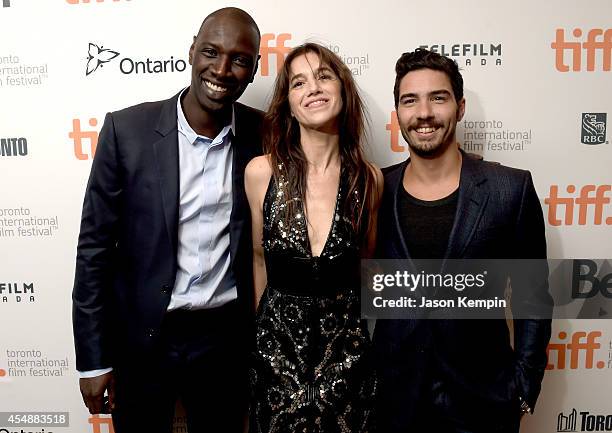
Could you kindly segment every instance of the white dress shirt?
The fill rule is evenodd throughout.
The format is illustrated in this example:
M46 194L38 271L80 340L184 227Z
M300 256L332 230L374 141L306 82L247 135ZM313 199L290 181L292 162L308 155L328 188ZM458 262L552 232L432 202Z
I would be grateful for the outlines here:
M177 103L180 194L179 203L178 246L177 258L178 266L175 284L168 309L198 309L218 307L237 298L235 279L230 267L230 233L229 226L232 207L232 162L233 152L231 144L234 117L232 112L232 122L224 127L215 138L210 138L198 135L187 122L180 103L184 90Z

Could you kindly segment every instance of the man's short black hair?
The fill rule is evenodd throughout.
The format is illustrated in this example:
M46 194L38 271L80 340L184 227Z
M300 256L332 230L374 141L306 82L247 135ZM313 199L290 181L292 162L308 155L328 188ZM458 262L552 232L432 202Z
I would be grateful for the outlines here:
M394 95L395 107L398 108L399 98L399 89L400 83L403 77L410 72L421 69L430 69L443 72L449 77L456 102L459 103L463 97L463 79L460 73L456 61L447 57L425 49L419 48L412 52L403 53L396 63L396 76L394 88Z
M211 19L219 17L228 16L241 21L250 26L255 30L259 40L261 37L261 33L259 28L257 24L250 14L243 10L239 8L235 7L224 7L213 12L208 15L203 21L199 30L198 35L200 31L201 32L207 22Z

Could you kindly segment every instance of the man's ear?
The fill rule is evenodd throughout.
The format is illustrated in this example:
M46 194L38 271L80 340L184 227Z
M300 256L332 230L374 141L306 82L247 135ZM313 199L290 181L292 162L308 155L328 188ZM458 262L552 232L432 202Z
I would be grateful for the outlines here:
M457 122L461 121L465 113L465 105L466 101L465 98L466 97L462 98L458 105L457 112Z
M195 46L196 38L198 37L194 36L193 39L193 41L190 47L189 52L189 64L192 65L193 65L193 61Z

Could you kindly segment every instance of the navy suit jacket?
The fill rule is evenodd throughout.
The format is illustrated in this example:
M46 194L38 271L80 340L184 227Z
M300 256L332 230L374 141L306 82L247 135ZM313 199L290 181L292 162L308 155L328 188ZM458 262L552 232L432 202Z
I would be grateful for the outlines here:
M167 100L145 103L107 114L102 128L85 195L77 251L75 279L73 294L73 327L75 340L77 369L83 371L115 366L123 360L141 361L157 338L162 320L170 300L177 270L178 221L179 203L179 174L177 120L177 95ZM251 158L261 154L261 134L262 112L237 103L235 107L235 131L232 139L233 155L233 205L230 222L230 245L231 267L235 275L239 302L247 316L252 310L252 258L250 214L244 187L244 168Z
M413 425L431 387L431 376L448 386L448 404L454 413L459 413L470 424L518 413L520 396L533 408L538 395L546 364L546 349L550 336L549 308L553 306L546 279L547 267L544 263L544 285L525 291L513 290L521 283L519 274L513 280L512 308L520 308L524 314L534 310L539 320L514 320L514 349L511 345L506 320L430 320L415 318L404 320L379 320L376 325L374 341L380 378L379 397L379 415L383 431L406 432ZM456 214L444 259L486 259L527 258L542 259L546 257L545 227L541 207L529 172L479 160L463 152ZM398 198L408 160L384 169L385 187L379 215L377 258L411 259L399 219ZM503 292L505 281L504 286L492 288ZM546 313L542 319L542 305Z

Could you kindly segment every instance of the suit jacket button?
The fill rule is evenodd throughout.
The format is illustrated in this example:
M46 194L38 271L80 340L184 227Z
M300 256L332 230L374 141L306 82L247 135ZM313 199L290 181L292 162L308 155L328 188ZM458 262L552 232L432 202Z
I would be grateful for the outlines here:
M169 285L165 284L161 286L161 293L165 295L166 294L170 293L170 289Z
M151 338L155 337L156 333L155 329L151 328L147 329L147 336Z

